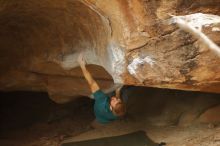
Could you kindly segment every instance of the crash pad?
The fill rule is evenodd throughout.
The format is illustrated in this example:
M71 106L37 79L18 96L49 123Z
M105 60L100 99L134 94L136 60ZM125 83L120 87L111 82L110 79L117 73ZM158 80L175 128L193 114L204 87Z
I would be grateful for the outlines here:
M158 144L153 142L150 138L148 138L145 132L146 131L138 131L130 133L123 135L115 136L111 137L107 137L96 139L87 140L83 141L73 142L67 143L63 143L62 146L158 146Z

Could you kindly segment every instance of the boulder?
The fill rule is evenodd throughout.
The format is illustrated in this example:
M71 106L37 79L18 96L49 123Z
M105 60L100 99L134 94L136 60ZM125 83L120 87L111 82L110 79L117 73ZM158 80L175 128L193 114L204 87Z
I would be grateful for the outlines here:
M154 87L220 93L220 58L218 52L220 41L220 4L219 0L213 0L209 1L203 0L174 0L170 1L164 0L151 1L141 0L130 0L126 1L116 0L109 2L102 0L40 0L36 1L24 0L14 1L0 0L0 90L5 91L19 90L40 91L46 91L55 102L67 102L80 95L87 95L91 94L78 66L77 60L78 54L83 52L86 62L91 65L89 69L100 84L102 88L108 88L114 83L130 85ZM202 35L208 38L212 45L208 45L198 34L193 33L192 29ZM188 30L178 24L183 21L191 27Z

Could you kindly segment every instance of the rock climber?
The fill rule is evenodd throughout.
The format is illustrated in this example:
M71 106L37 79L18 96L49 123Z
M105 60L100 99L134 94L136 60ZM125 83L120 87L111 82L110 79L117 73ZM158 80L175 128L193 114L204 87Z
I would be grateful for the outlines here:
M116 89L115 94L116 95L109 96L101 90L99 86L90 73L87 69L86 67L86 63L82 54L80 54L78 58L78 62L82 70L83 74L89 85L92 93L92 95L91 97L95 100L94 107L94 112L96 119L97 122L102 124L106 124L112 121L116 120L125 115L126 111L126 107L125 103L120 97L120 88Z

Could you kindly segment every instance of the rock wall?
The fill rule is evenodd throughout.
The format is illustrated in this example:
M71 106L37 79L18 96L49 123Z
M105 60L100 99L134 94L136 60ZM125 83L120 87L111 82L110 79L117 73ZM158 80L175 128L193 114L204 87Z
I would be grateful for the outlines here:
M55 102L66 102L73 99L79 95L90 95L89 87L88 88L76 61L78 54L82 51L88 64L93 64L89 68L102 88L107 88L114 83L175 89L203 91L220 93L220 59L218 55L207 47L199 38L180 28L176 25L174 16L184 16L179 18L200 27L201 31L218 45L220 44L220 4L219 0L213 0L209 1L201 0L173 0L169 1L165 0L111 0L111 2L104 0L24 0L14 1L0 0L0 75L0 90L6 91L11 90L23 90L46 91Z

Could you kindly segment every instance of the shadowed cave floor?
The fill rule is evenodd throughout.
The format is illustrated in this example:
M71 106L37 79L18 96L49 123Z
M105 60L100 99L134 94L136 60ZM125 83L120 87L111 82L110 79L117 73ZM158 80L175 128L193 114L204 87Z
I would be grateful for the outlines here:
M132 89L130 94L134 98L129 98L130 102L128 108L128 116L124 119L112 123L105 126L96 127L95 129L90 127L90 124L94 118L92 106L93 106L93 101L84 97L78 98L73 102L63 105L59 105L52 102L45 93L19 92L1 93L0 112L1 117L0 132L0 145L5 146L59 146L62 141L67 142L110 136L119 135L138 130L144 130L151 139L156 142L166 142L168 146L220 146L220 127L219 123L203 123L193 122L188 125L181 124L179 113L188 109L190 111L196 106L205 107L207 102L210 105L220 103L219 94L212 94L193 92L148 88L139 88L137 89ZM139 98L135 98L138 92ZM200 102L204 100L206 102Z

